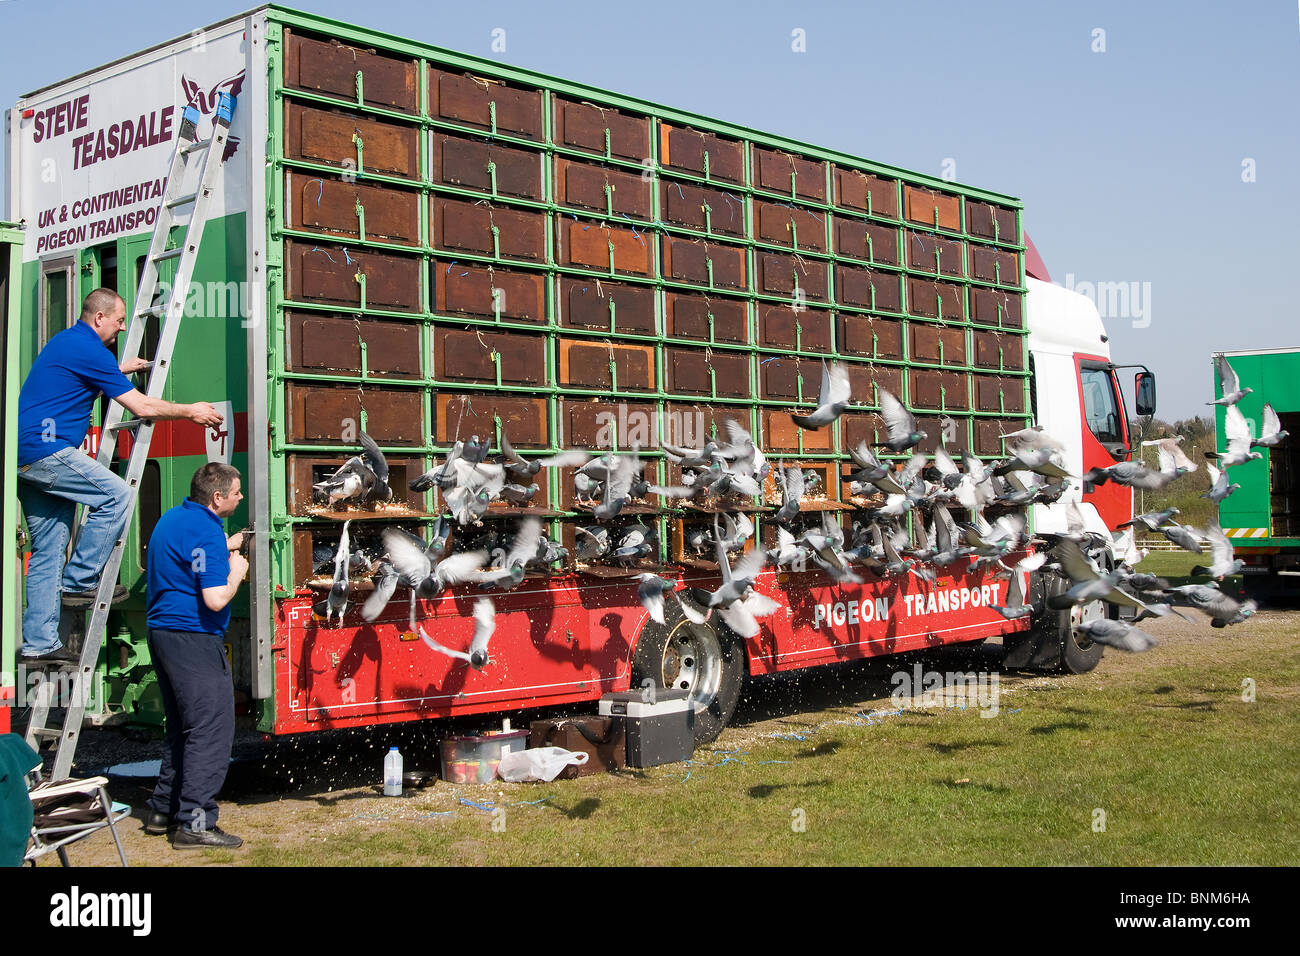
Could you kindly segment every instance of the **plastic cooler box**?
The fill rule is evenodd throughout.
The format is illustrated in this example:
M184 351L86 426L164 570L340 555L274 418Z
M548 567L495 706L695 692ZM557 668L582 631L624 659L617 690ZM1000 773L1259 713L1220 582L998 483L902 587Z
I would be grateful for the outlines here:
M607 694L599 700L599 714L622 720L625 732L627 765L634 768L646 768L690 759L694 750L693 709L686 690L655 688L653 700L647 701L640 690Z
M529 730L505 730L489 731L482 735L445 737L441 744L442 778L451 783L483 783L495 780L501 757L508 753L526 750Z

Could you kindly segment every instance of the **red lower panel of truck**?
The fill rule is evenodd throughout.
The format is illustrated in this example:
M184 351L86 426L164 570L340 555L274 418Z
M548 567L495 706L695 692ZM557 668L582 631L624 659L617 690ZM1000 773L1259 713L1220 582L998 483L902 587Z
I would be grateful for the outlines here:
M628 689L635 643L650 618L636 598L636 578L594 582L578 577L527 580L515 591L494 595L497 628L490 644L491 663L481 672L432 649L410 631L407 593L401 590L378 620L368 625L359 617L360 599L349 607L342 627L315 618L307 593L279 602L274 649L276 688L274 732L283 733L511 710L596 700L604 693ZM985 570L973 574L951 573L931 586L914 577L840 586L820 572L762 574L756 588L783 606L772 616L760 619L761 633L745 642L750 675L765 674L974 640L1027 629L1028 620L1005 621L990 605L1006 603L1008 581ZM466 650L474 633L472 610L482 591L452 592L417 604L417 619L434 640L452 649ZM685 575L687 585L715 589L717 578L693 573Z

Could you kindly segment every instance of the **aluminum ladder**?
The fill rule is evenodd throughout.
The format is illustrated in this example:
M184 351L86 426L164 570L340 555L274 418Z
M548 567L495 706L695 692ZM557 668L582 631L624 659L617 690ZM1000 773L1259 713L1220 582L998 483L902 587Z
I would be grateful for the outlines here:
M151 398L162 398L216 178L220 170L236 100L228 93L221 93L215 110L211 137L198 141L199 110L191 103L183 111L164 192L155 221L151 243L138 287L122 359L140 357L148 318L162 317L155 356L147 367L149 376L145 394ZM124 418L125 408L112 401L100 434L97 462L110 470L120 431L134 431L124 480L131 492L123 534L117 539L101 575L98 590L88 613L80 654L69 690L67 680L43 680L33 688L32 712L24 739L39 753L40 745L54 740L54 759L49 779L59 781L69 777L99 655L124 552L125 537L138 500L140 482L150 450L154 423L148 419ZM165 301L151 305L159 286L159 265L175 259L175 277ZM49 727L51 710L58 706L59 691L67 692L61 728ZM184 228L183 242L174 248L167 248L173 228ZM78 536L89 513L83 509ZM188 221L178 212L189 206Z

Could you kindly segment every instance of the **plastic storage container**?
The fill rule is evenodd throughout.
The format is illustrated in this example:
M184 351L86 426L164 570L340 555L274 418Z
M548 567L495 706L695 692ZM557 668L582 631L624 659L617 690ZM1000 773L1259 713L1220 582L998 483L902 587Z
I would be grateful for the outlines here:
M477 783L489 782L497 777L497 769L503 754L526 750L529 730L510 730L507 723L506 729L489 731L481 735L453 736L445 738L441 744L442 777L445 781L453 783Z

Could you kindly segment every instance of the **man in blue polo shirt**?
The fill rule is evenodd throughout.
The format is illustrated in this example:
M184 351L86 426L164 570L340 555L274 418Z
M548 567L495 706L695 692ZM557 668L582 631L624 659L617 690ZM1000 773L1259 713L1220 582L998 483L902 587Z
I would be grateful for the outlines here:
M143 419L188 419L206 427L222 423L222 416L207 402L183 405L149 397L134 389L125 375L143 370L149 363L140 357L118 364L108 346L125 327L125 304L115 291L100 288L85 296L80 321L53 337L37 357L20 391L18 418L18 493L34 550L27 569L22 654L24 662L74 663L78 658L58 637L60 603L81 607L92 603L103 568L126 522L131 493L123 479L78 450L87 433L92 405L101 392ZM77 503L90 511L72 556L64 563ZM114 601L126 596L120 587Z
M211 462L195 471L189 498L160 517L147 549L148 642L164 704L166 741L158 782L151 797L146 832L158 835L179 824L173 845L177 849L208 847L238 848L243 841L217 827L218 807L215 799L225 779L233 745L234 713L232 677L222 640L230 618L229 606L249 566L239 550L243 545L244 532L227 537L222 524L242 500L239 471L225 463Z

